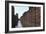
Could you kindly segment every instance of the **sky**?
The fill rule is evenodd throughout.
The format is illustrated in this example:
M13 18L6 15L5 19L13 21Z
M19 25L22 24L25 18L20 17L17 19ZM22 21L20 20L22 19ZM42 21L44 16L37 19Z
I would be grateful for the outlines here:
M18 14L18 18L20 18L23 14L25 12L29 10L29 7L23 6L15 6L15 16L17 12Z

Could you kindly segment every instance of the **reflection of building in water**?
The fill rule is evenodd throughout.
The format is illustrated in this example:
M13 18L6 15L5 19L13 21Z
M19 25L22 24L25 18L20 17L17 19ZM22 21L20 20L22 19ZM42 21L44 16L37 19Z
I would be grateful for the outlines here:
M23 26L24 27L33 27L40 26L40 7L29 7L29 10L23 14L23 15L20 19Z

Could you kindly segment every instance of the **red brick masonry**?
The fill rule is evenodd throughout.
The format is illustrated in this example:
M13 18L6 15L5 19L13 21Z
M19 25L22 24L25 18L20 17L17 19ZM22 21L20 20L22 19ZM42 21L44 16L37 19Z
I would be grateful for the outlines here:
M25 27L39 27L41 22L40 21L40 7L31 7L33 8L29 7L29 10L22 15L24 16L21 16L20 20L24 28Z

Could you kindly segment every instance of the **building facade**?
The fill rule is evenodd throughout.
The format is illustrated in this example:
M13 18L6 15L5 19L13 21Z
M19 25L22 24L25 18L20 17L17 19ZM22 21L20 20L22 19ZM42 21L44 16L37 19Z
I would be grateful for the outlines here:
M20 20L24 28L25 27L39 27L40 25L40 7L29 7L29 10L22 15L24 16L21 16Z

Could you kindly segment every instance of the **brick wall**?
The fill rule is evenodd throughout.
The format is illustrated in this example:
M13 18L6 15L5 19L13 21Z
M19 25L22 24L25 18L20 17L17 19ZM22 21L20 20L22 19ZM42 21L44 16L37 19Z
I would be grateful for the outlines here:
M33 7L31 8L30 6L31 9L24 13L22 17L20 19L23 26L24 27L35 27L38 26L36 27L40 26L40 7Z

